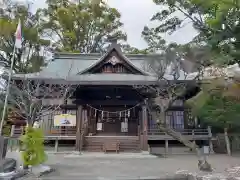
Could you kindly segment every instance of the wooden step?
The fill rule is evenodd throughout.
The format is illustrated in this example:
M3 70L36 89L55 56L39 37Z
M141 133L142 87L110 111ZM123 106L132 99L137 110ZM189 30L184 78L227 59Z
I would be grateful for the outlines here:
M137 136L89 136L85 137L85 140L83 149L87 151L91 151L98 152L103 150L103 144L108 141L119 142L120 144L120 152L139 152L140 150L140 144L139 137Z

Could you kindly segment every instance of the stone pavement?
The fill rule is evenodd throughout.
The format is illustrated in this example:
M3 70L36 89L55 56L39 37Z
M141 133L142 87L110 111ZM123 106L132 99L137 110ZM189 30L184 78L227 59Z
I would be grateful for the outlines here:
M92 153L85 153L81 155L75 154L60 154L62 153L57 154L49 153L48 160L47 164L57 170L41 178L45 180L67 180L65 179L74 180L101 180L140 179L157 179L161 177L165 177L167 175L174 175L178 171L186 170L189 172L203 174L198 171L197 164L197 160L196 156L192 155L180 155L182 156L173 155L166 158L153 156L145 153L126 153L114 154ZM240 157L229 157L225 155L212 155L209 157L209 161L214 169L214 173L224 173L225 169L234 166L240 165ZM23 179L34 179L33 177Z

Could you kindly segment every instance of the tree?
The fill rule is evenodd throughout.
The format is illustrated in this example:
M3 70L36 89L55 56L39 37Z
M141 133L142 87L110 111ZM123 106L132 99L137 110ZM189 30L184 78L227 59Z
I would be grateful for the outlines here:
M40 80L26 79L22 76L23 80L14 80L11 84L10 88L10 92L8 100L8 105L9 111L16 113L22 120L26 122L27 126L32 127L35 121L40 121L42 117L47 115L55 111L60 108L61 103L56 105L57 104L46 104L46 99L51 98L55 98L59 99L63 101L71 95L72 86L68 84L67 80L62 83L64 84L60 84L54 85L55 84L49 85L44 83ZM4 98L3 96L2 102L4 102ZM4 86L4 84L1 85Z
M34 123L39 122L46 116L61 108L60 106L71 96L74 88L68 81L68 76L65 79L59 77L62 81L62 83L54 84L55 82L50 82L50 84L41 79L35 79L30 77L26 75L21 74L19 75L15 75L11 82L9 94L8 99L8 107L9 111L17 115L20 119L26 123L25 132L21 137L23 151L22 153L24 164L26 168L30 165L38 165L42 163L46 160L46 156L44 152L44 136L42 130L38 128L34 128ZM52 103L46 100L58 99L60 101L56 104ZM4 103L5 96L0 100ZM2 88L7 84L2 82ZM6 78L7 75L3 74L3 78ZM71 69L70 67L68 75L69 75Z
M121 28L123 24L120 21L121 14L114 8L111 8L104 3L93 3L89 0L83 1L73 2L69 0L47 0L47 8L39 10L38 13L41 18L41 31L43 35L51 39L54 43L54 47L59 51L87 53L102 52L108 47L109 43L109 37L114 37L120 40L126 40L126 34L122 32Z
M221 1L213 0L208 2L201 0L191 0L190 2L195 6L199 7L202 11L204 15L204 21L209 29L211 30L207 37L208 42L212 45L213 49L219 52L231 55L234 59L233 63L239 63L240 55L240 37L239 33L240 27L239 19L240 15L240 6L239 1L233 0L225 0Z
M162 37L161 33L155 31L155 28L149 28L146 26L145 26L142 32L142 36L146 43L147 43L148 47L146 49L147 52L153 53L164 51L167 47L166 42Z
M194 115L199 118L201 122L212 126L224 130L225 136L227 151L229 155L231 154L230 145L229 139L227 133L229 131L233 131L239 128L240 124L239 122L240 114L239 87L239 82L226 80L227 79L217 78L219 79L210 80L210 82L205 82L202 86L201 90L198 94L188 101L188 105L189 104Z
M124 44L121 46L123 53L128 54L148 54L149 53L147 49L140 49L133 47L128 44Z
M157 5L164 6L161 11L156 13L151 19L151 21L158 21L161 23L154 29L156 32L165 33L170 33L170 34L183 27L190 22L193 23L194 28L197 30L204 32L208 32L210 30L209 29L204 22L203 15L204 15L201 9L197 6L193 6L192 2L188 0L187 1L179 0L170 0L172 1L166 0L153 0L153 2ZM184 17L180 17L179 14L183 16Z
M49 48L50 41L41 38L38 32L38 16L30 11L30 6L14 2L8 1L4 1L4 5L0 9L0 62L6 66L6 67L10 67L11 61L12 56L14 56L14 64L13 68L14 72L19 73L28 73L35 72L39 71L41 67L45 65L45 58L48 46ZM23 36L23 41L21 49L17 49L15 54L13 55L13 51L15 40L15 36L14 36L19 19L21 20Z
M239 5L238 1L230 0L219 1L215 0L207 2L203 0L189 0L185 1L181 0L153 0L156 5L160 5L162 10L154 15L151 19L151 21L158 21L159 25L155 28L151 28L145 27L143 33L147 29L152 31L154 36L163 33L168 33L170 34L182 28L186 25L190 23L192 24L194 28L199 34L194 38L193 42L204 44L208 44L215 53L224 55L228 57L223 63L228 64L233 64L239 61ZM229 60L229 56L233 58Z
M147 105L148 111L151 115L153 119L157 120L160 130L166 133L182 143L186 146L192 149L196 150L199 158L199 168L202 170L206 170L211 171L211 167L207 160L202 157L199 147L195 144L184 138L181 133L169 127L166 123L165 114L168 109L174 101L183 96L188 92L190 86L189 82L193 82L197 84L202 75L202 71L204 67L204 63L209 61L210 58L206 55L210 52L208 47L203 46L190 49L188 49L193 51L187 53L195 60L194 63L186 60L187 54L181 52L181 49L175 48L167 48L166 51L155 57L147 64L150 70L156 77L158 81L157 85L153 86L144 86L136 87L141 91L146 91L150 92L154 94L154 98L149 99L146 103ZM188 73L193 71L197 73L193 76L189 76ZM188 67L184 65L186 62L182 61L183 57L187 62ZM193 64L190 67L189 64Z

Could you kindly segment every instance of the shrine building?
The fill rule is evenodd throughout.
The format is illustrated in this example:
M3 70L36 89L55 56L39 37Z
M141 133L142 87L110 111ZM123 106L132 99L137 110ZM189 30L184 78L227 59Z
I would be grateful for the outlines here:
M41 80L46 84L56 84L66 82L76 87L70 97L64 100L58 99L44 99L48 105L56 105L61 104L59 109L42 117L40 121L40 125L45 134L45 139L55 141L57 148L59 141L74 141L76 150L83 151L103 151L109 149L117 149L121 152L131 152L148 151L152 147L163 142L165 149L171 141L176 141L175 139L160 130L157 126L157 120L152 118L146 107L145 100L150 97L149 93L144 93L137 88L140 86L153 86L157 84L158 80L149 70L148 66L150 61L158 55L127 54L123 54L118 44L112 44L105 54L92 54L56 53L51 61L39 73L25 74L14 74L13 80L17 80L23 78L34 80ZM189 121L189 113L184 106L184 102L191 93L191 88L186 96L176 100L166 113L166 120L171 128L192 140L201 139L206 140L211 138L211 132L207 129L197 130L195 121ZM165 77L172 77L166 73ZM110 142L110 146L105 144Z

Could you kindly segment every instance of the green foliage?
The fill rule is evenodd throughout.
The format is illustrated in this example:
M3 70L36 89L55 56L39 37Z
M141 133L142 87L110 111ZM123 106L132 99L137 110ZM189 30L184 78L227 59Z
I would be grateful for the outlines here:
M207 85L211 87L211 88L202 87L202 91L201 91L194 97L187 102L191 107L192 113L200 119L202 123L214 126L214 127L223 128L221 129L226 128L233 129L237 127L240 127L240 120L239 122L240 114L240 101L238 97L238 96L233 95L233 93L231 93L227 92L232 90L230 89L223 88L219 86L212 87L214 86L210 85Z
M235 60L231 63L238 62L239 64L240 54L240 33L239 35L240 25L239 21L240 19L240 5L239 0L212 0L207 2L203 0L192 0L190 1L194 6L198 6L204 14L204 19L208 28L211 33L207 35L208 43L212 44L213 49L225 54L231 55Z
M26 127L25 134L26 135L22 135L21 140L23 152L22 153L23 162L25 166L34 165L38 165L46 161L47 157L44 151L44 137L43 133L41 129L35 129L31 127Z
M11 62L10 61L11 59L15 41L15 37L14 36L19 18L21 21L22 27L22 31L24 39L22 45L22 49L17 49L14 55L14 60L15 60L13 69L18 73L22 73L33 72L39 71L41 67L45 65L43 53L50 43L49 40L42 39L38 31L38 16L29 10L29 6L25 6L21 4L15 2L7 1L3 1L6 3L0 9L0 51L4 53L0 53L0 62L4 64L9 67Z
M198 30L205 30L206 28L203 21L202 17L203 13L201 9L197 6L193 6L192 2L189 0L153 0L153 2L157 5L159 5L161 10L154 15L151 19L151 21L158 21L159 25L155 28L155 32L168 33L172 33L179 29L179 28L183 27L187 24L188 24L189 20L193 22L193 26ZM186 17L182 18L180 16L179 17L179 12L183 14Z
M131 46L127 44L128 45L123 45L121 46L123 53L130 54L148 54L149 53L147 49L140 49L133 47L131 47Z
M148 35L147 37L148 41L151 40L150 46L161 47L160 43L157 41L161 41L161 33L168 33L170 34L182 28L190 22L193 26L199 33L197 37L193 41L194 43L203 44L208 44L211 49L215 55L221 54L220 58L216 58L216 63L226 64L230 64L239 63L240 55L240 33L239 35L240 29L240 9L239 0L213 0L209 1L203 0L153 0L155 4L160 6L160 11L153 15L150 21L157 21L158 23L157 27L153 28L145 27L143 31L143 35ZM182 16L178 16L180 12Z
M11 133L11 125L4 125L3 128L2 132L3 136L9 137Z
M50 38L54 42L54 46L58 51L77 52L85 53L98 52L105 50L109 43L108 40L109 37L114 37L120 40L126 40L126 34L122 32L121 28L123 24L120 21L121 14L114 8L112 8L107 5L103 3L94 3L89 0L74 2L67 0L47 0L47 8L38 10L38 14L41 19L41 32L46 36Z

